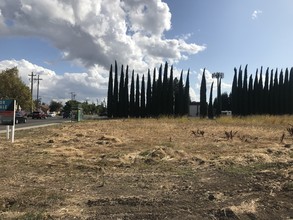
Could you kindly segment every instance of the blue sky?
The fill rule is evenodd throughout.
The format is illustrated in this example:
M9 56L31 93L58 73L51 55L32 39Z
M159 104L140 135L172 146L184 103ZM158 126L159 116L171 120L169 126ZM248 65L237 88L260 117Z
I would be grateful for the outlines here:
M17 0L3 0L0 4L0 70L18 65L22 79L25 83L29 84L27 75L33 72L40 75L43 79L40 85L40 95L44 101L49 103L51 99L65 101L70 98L70 93L75 92L79 101L90 100L103 100L106 96L108 71L110 64L117 60L119 64L127 64L138 73L146 73L146 69L157 67L166 61L174 65L178 74L182 69L186 72L190 68L191 94L193 100L199 100L199 87L203 67L207 72L207 82L211 83L211 72L224 72L223 91L230 92L234 67L244 66L248 64L249 73L254 74L257 68L292 68L293 46L292 40L293 32L292 24L293 18L293 2L289 0L272 1L268 0L206 0L202 1L196 0L129 0L125 1L111 0L81 0L76 3L72 2L66 3L62 1L38 0L23 1Z

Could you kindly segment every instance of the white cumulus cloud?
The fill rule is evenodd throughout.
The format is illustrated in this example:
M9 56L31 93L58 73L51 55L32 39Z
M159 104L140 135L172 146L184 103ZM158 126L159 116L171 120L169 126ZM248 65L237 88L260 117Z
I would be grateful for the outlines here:
M109 66L116 60L121 64L127 64L139 73L149 68L157 67L164 62L175 63L181 60L186 60L190 54L195 54L206 49L205 47L194 43L187 43L185 37L168 39L164 35L171 27L171 19L172 15L167 4L160 0L25 0L0 0L0 36L40 37L47 40L63 54L62 58L82 65L87 69L87 73L65 73L62 77L49 70L45 72L51 72L52 85L54 83L56 89L62 89L63 93L68 93L72 85L82 85L78 88L85 92L84 96L90 96L91 88L93 93L106 95L105 84L107 80ZM20 65L20 69L26 67L28 72L43 68L29 63L28 59L19 61L11 61L14 64ZM55 97L64 97L65 95L57 94L55 90L51 90ZM2 65L9 61L2 61Z

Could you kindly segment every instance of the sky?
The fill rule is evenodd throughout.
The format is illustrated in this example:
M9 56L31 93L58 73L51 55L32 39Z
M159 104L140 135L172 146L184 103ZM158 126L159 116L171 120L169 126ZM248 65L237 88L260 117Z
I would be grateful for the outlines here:
M190 69L190 93L192 101L199 101L199 91L202 74L205 68L209 95L209 87L212 81L212 72L224 72L224 77L222 81L222 92L230 93L235 68L248 65L248 73L254 75L257 68L283 69L293 67L293 44L292 40L293 32L293 0L287 0L274 1L268 0L137 0L0 0L0 71L13 67L18 67L20 77L26 85L30 86L29 75L32 73L40 76L39 93L42 102L48 103L52 100L64 103L71 98L73 92L77 101L101 102L106 99L109 71L110 65L117 61L119 67L128 65L130 70L134 70L138 74L147 74L147 69L157 68L166 62L173 66L177 77L183 69L184 77ZM34 100L36 97L37 84L35 80L33 91Z

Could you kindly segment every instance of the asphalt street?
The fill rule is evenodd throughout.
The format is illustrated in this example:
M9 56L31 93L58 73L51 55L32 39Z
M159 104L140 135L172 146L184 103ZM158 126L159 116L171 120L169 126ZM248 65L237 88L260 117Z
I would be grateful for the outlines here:
M26 123L22 123L18 124L15 125L15 130L19 130L26 129L34 128L46 126L56 124L67 122L70 122L70 119L63 119L62 117L58 116L56 117L49 117L46 119L36 119L28 118ZM7 125L4 125L0 124L0 133L5 133ZM10 127L11 129L11 126Z

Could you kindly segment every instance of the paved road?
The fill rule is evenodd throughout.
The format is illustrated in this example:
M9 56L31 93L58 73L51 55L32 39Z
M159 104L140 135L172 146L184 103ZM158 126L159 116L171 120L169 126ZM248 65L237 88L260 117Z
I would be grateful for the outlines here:
M28 118L27 123L16 124L15 126L15 130L25 129L34 127L45 126L53 124L56 124L70 121L70 119L63 119L62 117L58 117L58 116L56 117L50 117L46 119L36 119ZM2 133L6 132L6 125L4 125L0 124L0 133Z

